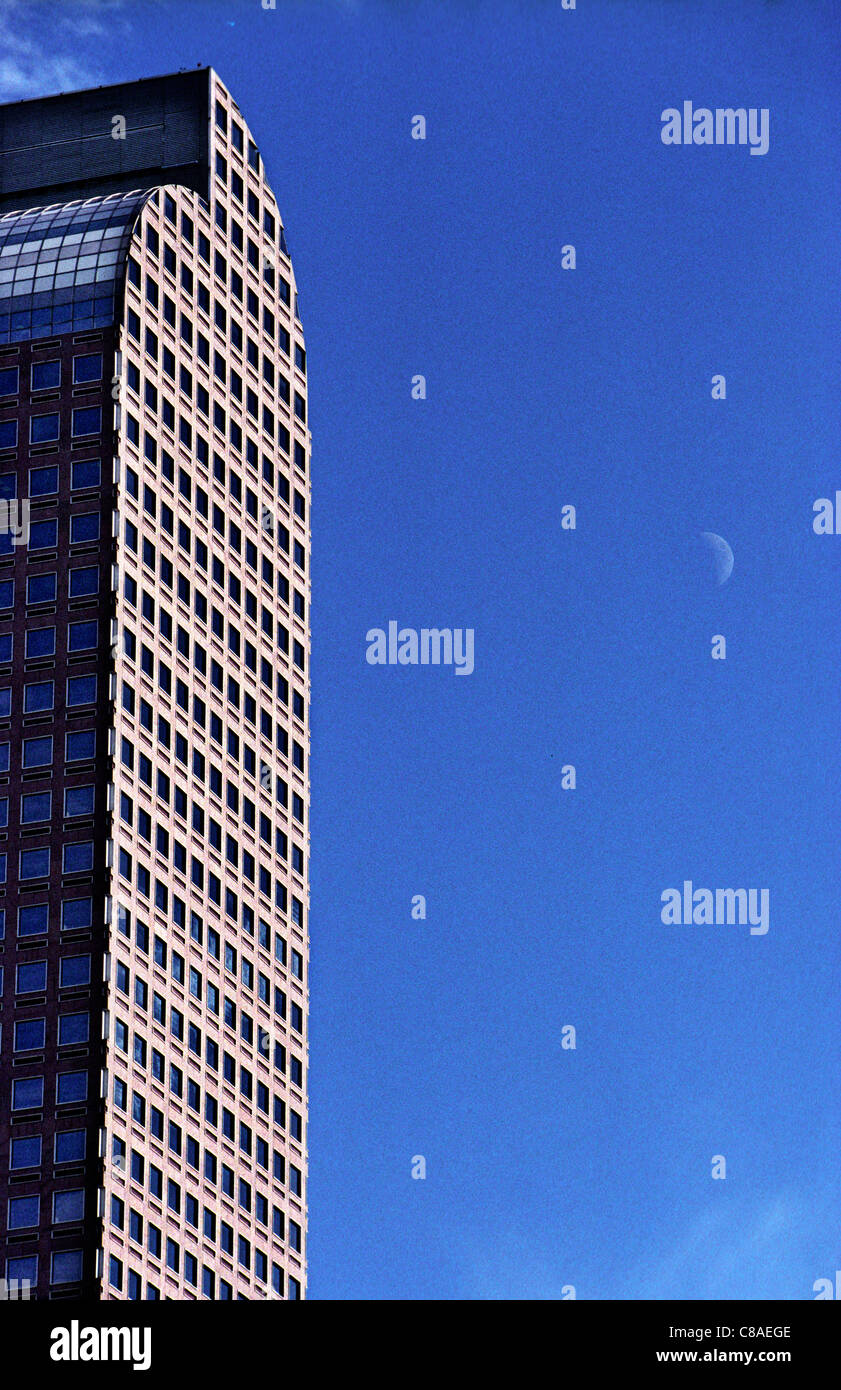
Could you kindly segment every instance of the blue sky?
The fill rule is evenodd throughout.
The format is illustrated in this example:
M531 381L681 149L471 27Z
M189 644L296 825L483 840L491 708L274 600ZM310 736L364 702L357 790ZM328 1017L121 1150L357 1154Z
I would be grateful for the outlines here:
M289 4L265 13L257 0L45 5L5 0L0 99L213 64L232 90L260 144L288 231L307 338L313 451L313 651L310 1288L311 1298L557 1298L571 1284L580 1298L810 1298L814 1281L841 1268L838 843L840 538L812 533L812 502L839 489L839 5L823 0L580 0L575 13L554 4ZM394 619L402 626L475 628L476 671L367 666L365 633ZM761 937L740 926L663 926L659 896L686 879L704 887L768 887L771 930ZM663 146L659 113L683 104L769 108L771 149ZM732 579L717 588L698 532L721 533L736 555ZM427 920L411 920L412 894L427 896ZM726 375L727 400L711 400L712 374ZM411 400L413 374L427 376L428 399ZM577 507L577 530L560 529L561 506ZM712 635L727 637L727 660L711 660ZM427 140L409 138L413 115L427 117ZM576 271L561 269L561 246L576 245ZM563 765L576 765L577 790L561 790ZM427 1159L425 1182L409 1175L415 1154ZM561 1048L563 1025L576 1026L576 1050ZM727 1158L726 1180L710 1177L717 1154Z

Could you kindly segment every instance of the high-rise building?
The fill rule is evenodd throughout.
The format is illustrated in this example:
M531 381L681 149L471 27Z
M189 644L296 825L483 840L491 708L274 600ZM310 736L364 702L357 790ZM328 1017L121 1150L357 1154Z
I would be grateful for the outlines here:
M42 1299L298 1299L305 1291L308 838L309 460L305 348L283 224L258 149L232 96L212 70L197 71L0 106L0 1191L0 1277Z

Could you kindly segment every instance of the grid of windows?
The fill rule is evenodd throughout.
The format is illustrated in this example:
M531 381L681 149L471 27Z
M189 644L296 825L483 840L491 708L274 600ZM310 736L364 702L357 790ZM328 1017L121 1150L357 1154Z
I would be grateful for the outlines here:
M80 1117L100 1093L99 1065L104 1060L107 1149L101 1206L101 1298L300 1298L304 1279L305 1193L307 758L309 502L306 361L283 228L255 146L228 94L211 74L214 112L210 202L175 187L0 217L0 329L15 342L113 322L115 286L121 290L116 343L49 344L47 353L0 354L0 431L0 449L21 449L0 472L0 497L34 500L26 547L0 547L1 711L0 776L22 781L20 792L0 786L0 825L15 832L0 850L0 881L21 894L0 934L16 953L4 976L17 1012L3 1036L15 1067L9 1165L21 1183L9 1232L62 1225L67 1247L28 1258L30 1275L65 1290L83 1276L83 1257L66 1226L84 1216L83 1171L98 1145ZM108 928L107 1039L101 1052L102 1013L90 1001L103 965L95 933L104 911ZM121 380L114 468L69 450L106 456L111 378ZM97 901L94 868L107 849L106 899ZM29 1192L54 1174L58 1187L51 1204ZM111 786L103 787L93 758L107 756ZM116 617L106 622L111 561ZM93 728L105 707L109 729ZM102 487L102 499L76 493Z
M149 1287L168 1297L299 1297L303 1283L306 885L308 505L305 356L299 335L279 219L258 167L244 161L250 144L230 99L225 97L226 137L210 211L183 189L167 189L147 205L130 250L126 297L121 461L113 879L116 931L113 950L110 1127L120 1146L106 1189L134 1214L134 1234L113 1222L105 1232L106 1251L134 1276L134 1297Z
M115 315L115 291L125 258L125 252L137 215L150 193L144 189L126 193L10 213L0 217L0 342L18 341L60 332L90 329L113 323Z

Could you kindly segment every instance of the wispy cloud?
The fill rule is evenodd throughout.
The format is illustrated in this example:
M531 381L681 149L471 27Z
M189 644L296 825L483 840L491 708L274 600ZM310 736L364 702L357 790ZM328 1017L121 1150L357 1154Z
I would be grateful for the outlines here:
M72 6L35 3L31 0L3 0L0 10L0 100L6 101L45 95L97 84L103 80L103 70L98 56L103 40L113 36L115 23L124 24L124 0L75 0Z
M620 1297L651 1299L676 1298L714 1299L727 1298L812 1298L812 1282L829 1268L834 1249L824 1249L827 1234L837 1224L837 1201L811 1193L807 1195L790 1191L779 1191L740 1200L730 1206L714 1201L695 1212L680 1237L667 1249L655 1254L649 1267L636 1269Z

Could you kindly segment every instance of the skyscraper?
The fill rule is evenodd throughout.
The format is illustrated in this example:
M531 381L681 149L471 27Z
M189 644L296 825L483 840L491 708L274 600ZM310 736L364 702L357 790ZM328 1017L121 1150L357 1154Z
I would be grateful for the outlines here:
M0 1144L0 1274L42 1299L296 1299L304 1295L308 856L309 462L305 348L283 225L255 143L230 93L210 68L0 107Z

